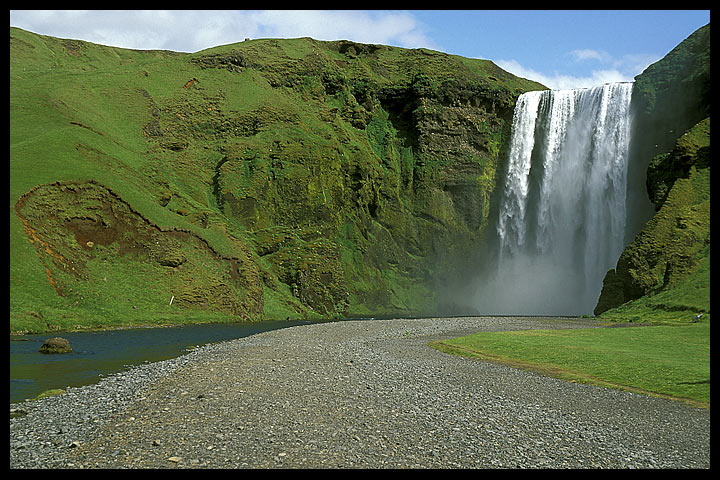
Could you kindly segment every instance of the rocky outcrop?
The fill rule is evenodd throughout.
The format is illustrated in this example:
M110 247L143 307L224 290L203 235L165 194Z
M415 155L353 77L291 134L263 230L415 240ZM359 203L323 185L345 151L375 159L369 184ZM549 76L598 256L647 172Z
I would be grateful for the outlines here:
M675 143L671 151L652 158L648 167L646 184L650 199L658 211L663 206L676 180L680 178L688 178L692 168L702 169L710 167L710 118L708 117L681 136Z
M651 162L657 156L669 153L678 138L700 121L710 116L710 24L699 29L671 51L662 59L649 67L635 78L632 102L633 127L628 175L628 204L637 207L628 211L628 241L632 239L660 206L656 202L653 172L648 170ZM667 193L667 188L659 187L663 195Z

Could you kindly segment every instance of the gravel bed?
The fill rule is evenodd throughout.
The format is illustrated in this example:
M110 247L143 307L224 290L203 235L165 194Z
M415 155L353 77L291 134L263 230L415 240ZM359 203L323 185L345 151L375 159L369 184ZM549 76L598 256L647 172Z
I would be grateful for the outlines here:
M444 354L429 347L429 341L482 331L540 328L585 328L597 326L592 320L523 317L460 317L452 318L345 321L290 327L204 347L175 359L134 367L89 386L70 389L63 395L12 405L28 414L10 420L10 468L710 468L710 411L663 399L567 382L500 365Z

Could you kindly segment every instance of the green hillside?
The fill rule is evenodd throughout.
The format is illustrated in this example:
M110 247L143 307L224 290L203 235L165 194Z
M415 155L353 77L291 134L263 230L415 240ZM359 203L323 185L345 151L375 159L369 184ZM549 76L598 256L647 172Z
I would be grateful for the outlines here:
M473 60L422 49L411 50L343 41L321 42L306 38L290 40L251 40L190 54L161 51L136 51L43 36L11 27L10 38L10 332L216 321L433 313L452 310L437 287L461 275L486 226L498 163L507 140L515 101L522 92L545 87L511 75L486 60Z

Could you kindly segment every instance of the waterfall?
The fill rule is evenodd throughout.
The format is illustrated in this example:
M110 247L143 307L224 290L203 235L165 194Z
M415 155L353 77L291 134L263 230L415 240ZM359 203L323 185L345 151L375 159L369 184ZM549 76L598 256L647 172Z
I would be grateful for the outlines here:
M632 83L615 83L588 89L527 92L520 96L515 107L506 176L502 188L497 225L497 266L492 275L480 282L477 300L478 308L485 313L505 314L579 315L592 313L598 298L606 272L615 266L625 241L627 171Z

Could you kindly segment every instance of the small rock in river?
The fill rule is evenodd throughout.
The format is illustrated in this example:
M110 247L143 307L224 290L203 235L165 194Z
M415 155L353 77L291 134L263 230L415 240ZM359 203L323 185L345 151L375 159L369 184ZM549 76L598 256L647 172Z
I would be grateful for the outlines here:
M45 341L38 352L49 354L69 353L73 351L67 339L60 337L55 337L45 340Z

